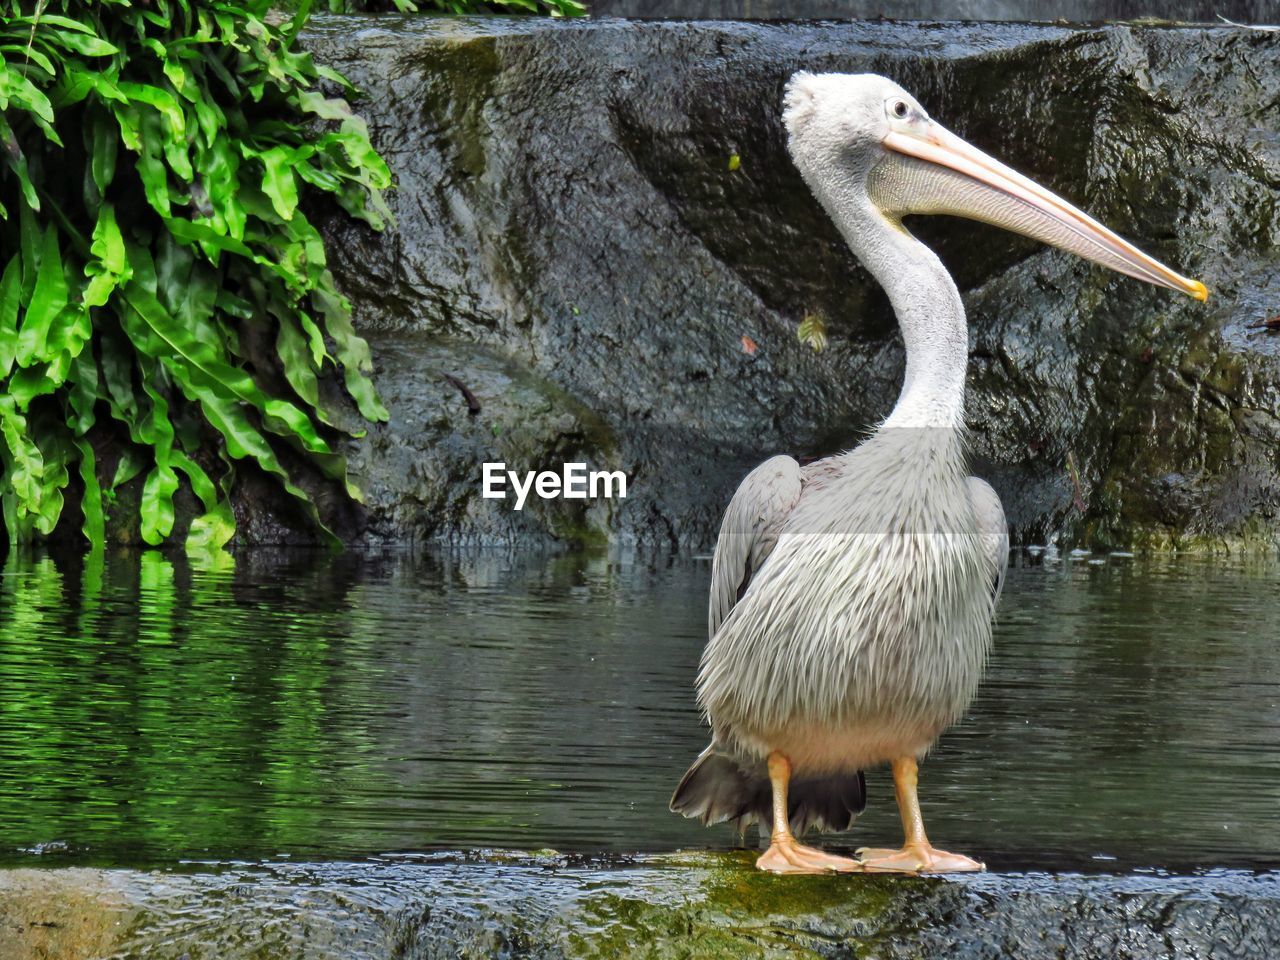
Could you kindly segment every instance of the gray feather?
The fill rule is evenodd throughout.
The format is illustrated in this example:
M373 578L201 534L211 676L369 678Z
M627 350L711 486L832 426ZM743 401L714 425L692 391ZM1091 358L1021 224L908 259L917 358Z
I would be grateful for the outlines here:
M742 765L712 746L707 747L683 777L670 802L671 810L709 825L731 821L740 833L757 823L766 834L771 826L771 785L764 764ZM858 815L865 809L865 780L861 772L828 776L795 777L790 783L788 811L791 829L798 836L812 828L822 832L839 832L849 829Z
M977 477L969 477L967 482L975 516L976 525L982 537L987 558L991 568L993 601L993 608L1001 594L1008 564L1009 538L1005 515L999 497L987 482Z
M713 636L733 607L744 595L754 573L759 570L773 549L781 526L800 498L802 490L802 473L798 463L789 456L775 456L754 469L741 483L726 510L714 553L708 621L708 635Z

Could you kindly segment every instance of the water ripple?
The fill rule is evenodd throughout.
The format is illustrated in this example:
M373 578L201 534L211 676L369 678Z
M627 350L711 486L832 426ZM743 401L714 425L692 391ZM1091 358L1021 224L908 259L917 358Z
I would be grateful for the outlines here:
M358 857L378 852L493 847L599 852L733 846L728 829L705 830L665 811L671 787L706 741L691 690L703 641L708 564L692 560L657 566L592 557L516 558L500 553L326 557L311 553L276 553L240 560L233 571L203 572L154 552L92 558L10 557L0 577L0 854L8 862L138 863L183 858ZM947 736L923 768L922 798L933 837L1002 867L1280 866L1280 647L1274 641L1280 610L1276 562L1125 561L1098 566L1072 562L1011 568L987 681L964 722ZM852 845L896 841L898 828L887 774L871 771L871 808L847 841Z

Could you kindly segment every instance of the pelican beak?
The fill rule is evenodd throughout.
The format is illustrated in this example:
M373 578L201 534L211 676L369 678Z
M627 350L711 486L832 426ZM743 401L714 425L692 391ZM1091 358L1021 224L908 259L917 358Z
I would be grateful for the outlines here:
M968 217L997 225L1058 247L1135 278L1185 293L1203 302L1209 293L1201 282L1184 277L1148 255L1065 200L969 144L932 121L924 120L907 129L895 128L883 139L884 148L907 161L892 165L879 177L878 190L888 201L887 209L900 213L943 213Z

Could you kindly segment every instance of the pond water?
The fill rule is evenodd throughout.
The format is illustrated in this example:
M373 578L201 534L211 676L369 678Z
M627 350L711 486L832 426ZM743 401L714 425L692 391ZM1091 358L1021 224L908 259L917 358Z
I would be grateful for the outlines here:
M259 553L222 569L195 569L181 556L152 552L91 557L10 556L0 577L0 861L8 865L143 865L181 860L349 859L390 852L499 848L615 853L732 847L739 841L728 827L705 829L666 812L671 789L705 741L692 686L703 639L709 563L692 557L656 563L599 556ZM1044 561L1021 557L1009 573L987 679L969 714L922 767L922 803L935 842L983 858L994 870L1059 869L1105 872L1136 868L1280 867L1280 563L1273 561L1150 560L1116 557ZM839 844L892 843L900 837L888 771L871 771L869 811Z

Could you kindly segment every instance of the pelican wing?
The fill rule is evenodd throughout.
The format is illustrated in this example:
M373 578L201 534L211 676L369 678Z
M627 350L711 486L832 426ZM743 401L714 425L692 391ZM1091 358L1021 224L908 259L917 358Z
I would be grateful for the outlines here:
M977 525L983 539L986 555L991 567L993 604L998 602L1003 586L1008 562L1009 536L1004 512L998 496L989 484L977 477L969 477L968 483Z
M803 485L802 469L795 459L788 456L775 456L754 469L742 482L727 507L714 553L708 621L709 636L713 636L738 601L745 593L752 577L773 550L782 524L800 499Z

